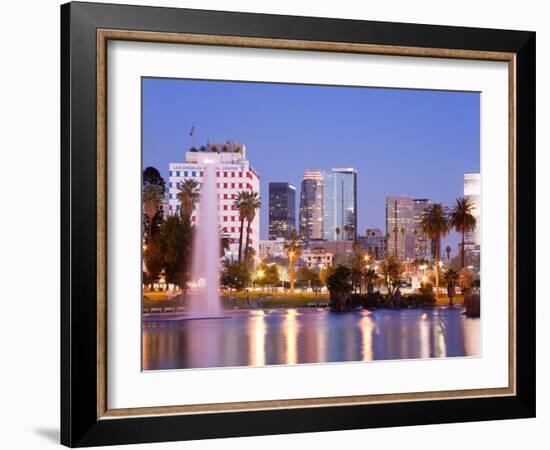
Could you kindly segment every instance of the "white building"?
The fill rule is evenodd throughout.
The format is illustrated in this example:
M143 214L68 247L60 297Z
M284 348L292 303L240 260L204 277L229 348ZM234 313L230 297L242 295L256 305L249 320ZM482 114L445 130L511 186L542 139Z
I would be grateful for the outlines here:
M261 259L273 257L286 257L284 246L285 246L285 238L278 238L273 240L263 240L259 241L259 256Z
M240 233L240 219L239 214L234 205L235 198L240 191L252 191L260 194L260 182L259 177L246 158L246 146L229 140L226 144L210 144L201 151L194 149L185 153L185 163L169 163L169 214L179 213L180 203L177 196L180 184L187 179L195 179L201 185L206 164L215 164L218 199L219 221L220 231L231 239L230 252L227 256L233 259L237 259ZM248 244L258 253L260 229L260 214L258 210L251 225L250 238ZM198 225L200 221L198 201L191 216L192 224ZM243 232L243 240L246 235L247 222L245 220Z
M466 173L464 176L464 197L472 202L474 206L472 213L476 219L476 230L465 234L465 249L470 250L479 250L481 241L481 181L479 173Z
M305 261L306 264L309 269L318 268L328 267L333 265L334 259L334 254L325 250L324 248L318 248L306 249L302 252L301 259Z

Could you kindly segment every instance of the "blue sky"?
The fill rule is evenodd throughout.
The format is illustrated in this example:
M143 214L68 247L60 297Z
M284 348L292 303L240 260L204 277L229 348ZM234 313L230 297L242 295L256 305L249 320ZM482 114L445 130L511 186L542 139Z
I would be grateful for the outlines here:
M463 196L463 175L467 172L480 172L480 102L479 93L330 86L145 78L143 82L143 165L157 167L167 181L168 177L168 163L183 161L185 151L193 144L188 130L195 124L195 146L208 142L217 143L233 140L246 144L248 158L261 178L260 192L264 203L261 212L261 238L267 239L268 182L273 181L288 181L297 187L297 209L302 174L307 169L329 170L333 167L355 167L358 172L358 231L363 235L365 228L377 227L385 231L385 196L402 195L429 199L451 206L457 196ZM458 236L453 232L446 241L453 247L452 255L457 255Z

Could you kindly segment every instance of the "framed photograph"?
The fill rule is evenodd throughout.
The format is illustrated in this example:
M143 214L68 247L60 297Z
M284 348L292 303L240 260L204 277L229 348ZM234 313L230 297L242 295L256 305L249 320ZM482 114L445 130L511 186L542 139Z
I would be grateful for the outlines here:
M70 2L61 7L62 217L61 442L70 447L535 417L535 32L531 32Z

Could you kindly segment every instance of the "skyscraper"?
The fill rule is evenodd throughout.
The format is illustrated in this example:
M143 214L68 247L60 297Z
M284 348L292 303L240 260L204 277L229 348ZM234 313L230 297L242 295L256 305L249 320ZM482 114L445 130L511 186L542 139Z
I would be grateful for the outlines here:
M300 201L300 234L306 242L312 239L323 239L323 174L318 171L306 171L302 179Z
M286 238L291 229L295 229L295 187L289 183L283 182L269 182L269 240L274 240L278 238Z
M386 232L388 236L387 248L387 252L395 256L402 261L415 257L414 215L414 203L412 199L408 197L396 196L388 196L386 199Z
M413 199L414 209L414 217L413 232L415 240L414 251L414 256L417 258L427 258L431 256L431 247L429 238L422 230L421 223L423 212L429 207L431 203L429 199Z
M357 233L357 171L353 168L333 168L331 172L327 172L323 173L323 238L330 241L339 240L353 240ZM335 233L337 228L340 230L340 234Z
M476 219L476 229L472 232L465 233L465 250L478 250L481 242L481 181L479 173L466 173L464 176L464 197L470 200L474 205L472 213Z

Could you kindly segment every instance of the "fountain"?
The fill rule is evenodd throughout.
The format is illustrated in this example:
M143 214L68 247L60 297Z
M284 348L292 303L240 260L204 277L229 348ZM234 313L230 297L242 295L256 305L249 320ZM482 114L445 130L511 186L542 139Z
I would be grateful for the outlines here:
M218 224L218 203L216 181L216 168L214 164L206 162L203 180L200 190L199 224L196 228L193 247L193 257L191 271L191 280L189 292L189 313L187 318L191 319L206 318L222 318L222 312L219 289L220 251L220 240Z

